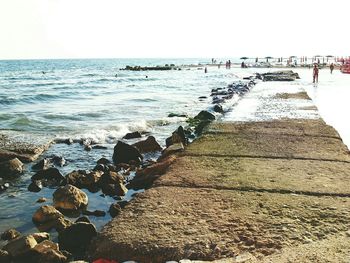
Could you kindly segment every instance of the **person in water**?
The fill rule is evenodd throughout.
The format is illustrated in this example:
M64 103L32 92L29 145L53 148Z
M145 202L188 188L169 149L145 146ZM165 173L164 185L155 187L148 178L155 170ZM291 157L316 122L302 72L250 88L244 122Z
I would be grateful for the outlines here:
M330 65L330 71L331 75L334 69L334 64L332 62Z
M313 83L318 83L318 80L319 70L318 66L315 62L313 70Z

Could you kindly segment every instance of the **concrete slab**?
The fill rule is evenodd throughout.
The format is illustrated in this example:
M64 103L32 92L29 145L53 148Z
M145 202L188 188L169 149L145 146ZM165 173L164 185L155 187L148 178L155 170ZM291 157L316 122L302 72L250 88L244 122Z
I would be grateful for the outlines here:
M328 160L350 162L350 156L349 151L342 141L337 138L302 136L295 136L280 134L280 135L264 133L226 134L219 134L207 134L198 139L196 143L191 144L185 151L185 155L229 156L236 157L280 158L299 159L305 159Z
M259 258L272 254L281 249L322 240L332 235L338 235L347 231L350 226L350 199L335 197L315 197L302 195L247 192L198 188L174 187L156 187L139 195L122 211L121 215L114 219L104 227L102 231L94 241L90 249L92 260L101 257L113 259L118 261L133 260L140 262L165 262L169 260L179 260L184 258L202 260L212 260L225 257L233 257L248 252Z
M335 195L350 196L350 163L292 159L288 160L280 159L225 157L209 157L205 156L195 157L184 156L177 159L175 164L172 165L166 175L156 181L154 185L161 186L171 186L204 188L264 191L278 193L289 192L302 193L312 195Z

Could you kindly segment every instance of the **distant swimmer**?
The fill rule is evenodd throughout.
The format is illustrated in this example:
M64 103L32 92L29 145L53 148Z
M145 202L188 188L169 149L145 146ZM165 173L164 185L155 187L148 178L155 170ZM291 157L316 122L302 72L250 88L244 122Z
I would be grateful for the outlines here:
M42 71L42 74L46 74L46 72L44 71Z
M147 74L145 77L146 78L148 78Z
M205 67L204 72L205 73L209 72L207 71L207 67Z
M119 75L115 74L115 78L119 77L117 76Z
M332 62L330 65L330 71L331 75L334 69L334 64Z
M313 73L313 83L318 83L319 68L318 67L316 63L314 64Z

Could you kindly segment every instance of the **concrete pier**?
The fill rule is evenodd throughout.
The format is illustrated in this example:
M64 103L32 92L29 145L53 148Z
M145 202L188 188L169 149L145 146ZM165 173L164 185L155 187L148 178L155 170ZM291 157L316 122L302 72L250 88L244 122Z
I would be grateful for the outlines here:
M123 210L121 214L105 226L89 250L92 258L107 258L119 261L132 260L139 262L164 262L172 260L178 261L184 259L223 262L350 262L350 157L349 152L336 131L319 118L306 119L294 118L285 118L272 120L244 122L216 122L209 126L204 135L189 146L171 167L168 172L157 180L152 188L134 198ZM283 100L288 104L288 99L310 100L306 93L278 95L279 103ZM315 111L315 107L308 106L301 109ZM264 114L264 108L259 108L259 114Z

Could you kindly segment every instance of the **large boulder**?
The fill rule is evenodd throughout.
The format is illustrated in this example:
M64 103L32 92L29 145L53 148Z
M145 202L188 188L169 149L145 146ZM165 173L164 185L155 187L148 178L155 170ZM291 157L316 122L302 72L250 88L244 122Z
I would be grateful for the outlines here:
M36 224L44 224L53 221L55 221L60 218L64 217L65 216L54 207L49 205L45 205L43 206L42 206L36 211L32 217L32 221Z
M40 263L48 262L53 263L63 263L67 261L67 257L60 252L58 244L48 240L46 240L36 245L33 249L32 256L32 260L35 260L35 262Z
M33 236L29 235L27 236L20 237L18 238L13 240L6 244L3 248L3 250L7 251L13 258L15 258L27 255L37 244L37 243Z
M23 164L19 159L15 158L13 159L1 162L0 163L0 177L5 178L13 178L23 173L24 169L23 168L24 165Z
M174 154L184 151L184 147L182 143L180 142L181 143L177 143L170 146L163 150L162 155L159 159L160 160L165 158L173 154Z
M112 203L109 209L109 212L112 218L113 218L119 215L120 214L122 209L121 208L119 204L118 203L114 203L113 205Z
M199 114L194 117L194 119L204 121L211 120L215 120L215 116L211 113L207 111L201 111Z
M51 167L52 165L52 163L50 159L49 158L45 158L41 160L32 166L32 170L34 171L45 170Z
M60 249L66 250L73 253L82 253L89 244L93 237L97 236L97 231L94 225L90 223L82 222L77 222L72 225L59 233L58 239L59 243Z
M168 137L166 140L166 146L168 147L173 144L180 143L184 144L182 145L186 145L188 144L188 140L186 136L185 132L182 126L179 126L172 134L172 136Z
M102 186L108 184L112 184L123 183L124 181L124 177L120 174L116 172L111 172L110 170L110 172L103 174L99 182L100 185Z
M73 185L67 184L66 186L60 187L53 193L53 201L54 207L58 209L69 210L78 210L78 209L86 207L88 203L88 196L82 191Z
M144 153L161 151L162 149L162 148L153 136L149 136L146 140L140 141L132 145L138 149L140 153Z
M33 175L31 179L34 181L37 180L51 180L59 182L61 182L64 178L63 176L57 168L52 168L52 167L47 169L38 171L35 175Z
M121 141L118 141L118 142L114 148L114 151L112 159L115 164L124 163L128 163L131 161L133 161L139 163L143 158L140 152L136 148Z
M32 181L30 185L28 187L28 191L33 192L40 192L43 187L42 182L38 180L34 180L36 181Z
M97 184L101 178L104 172L99 170L95 170L91 172L90 172L83 170L78 170L70 173L66 175L66 183L69 184L73 185L79 188L89 188Z
M110 196L125 196L128 190L122 182L118 182L120 183L112 184L106 184L102 186L102 192L107 195Z

